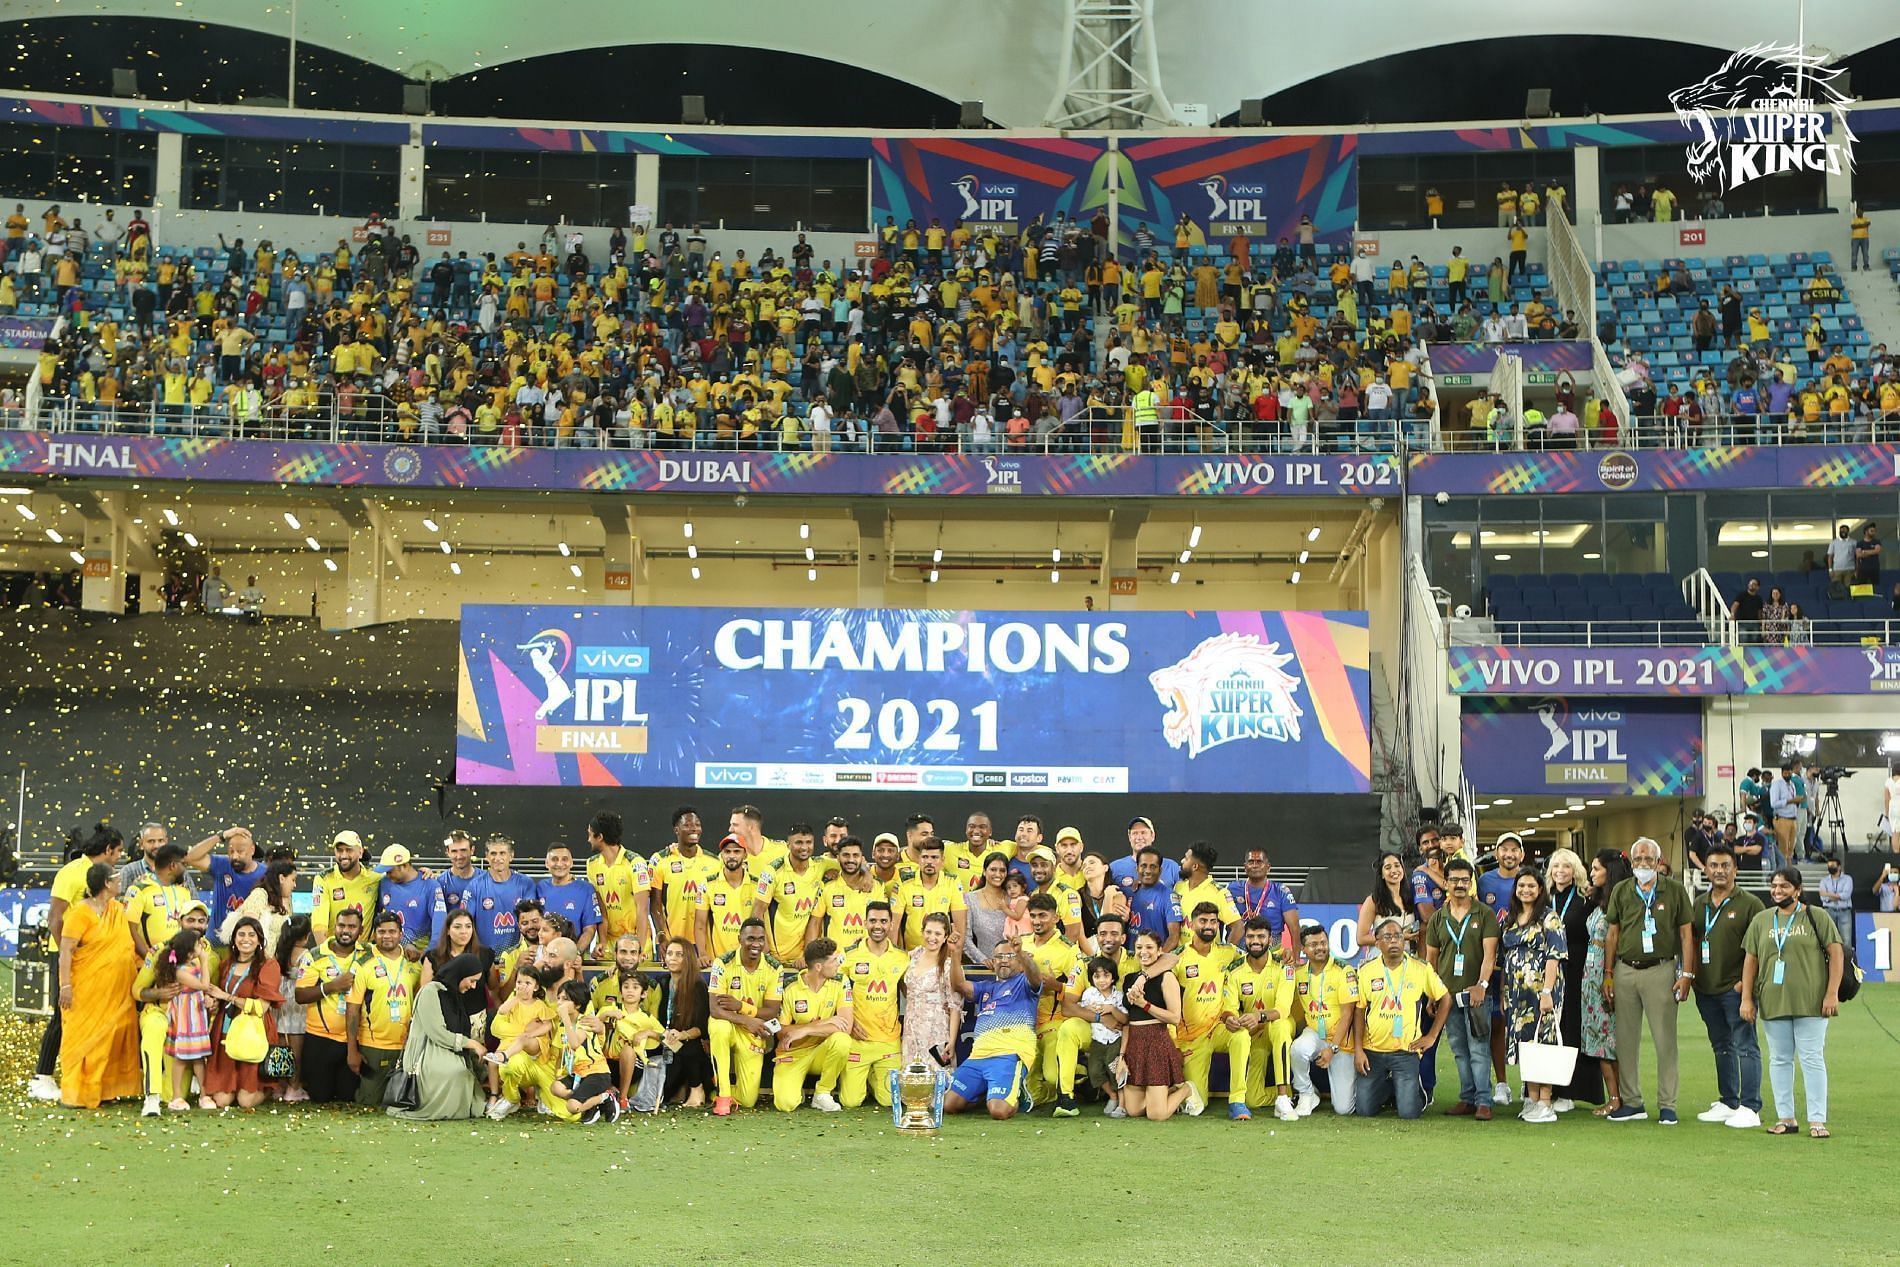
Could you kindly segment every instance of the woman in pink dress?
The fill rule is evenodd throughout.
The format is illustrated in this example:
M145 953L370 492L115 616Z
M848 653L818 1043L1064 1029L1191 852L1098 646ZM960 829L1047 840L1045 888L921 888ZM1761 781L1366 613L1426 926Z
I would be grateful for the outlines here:
M911 952L911 962L904 979L906 1003L902 1034L902 1059L906 1065L919 1061L931 1066L949 1067L955 1064L955 1049L962 1011L962 999L950 989L951 961L961 951L951 935L950 919L939 912L926 916L923 925L924 945Z

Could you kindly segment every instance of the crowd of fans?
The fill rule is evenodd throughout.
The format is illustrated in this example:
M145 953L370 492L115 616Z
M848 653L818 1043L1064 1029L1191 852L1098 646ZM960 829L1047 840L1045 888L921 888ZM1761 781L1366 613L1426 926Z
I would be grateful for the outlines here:
M1438 1042L1450 1041L1460 1087L1446 1115L1486 1120L1514 1098L1506 1069L1519 1066L1521 1119L1546 1125L1586 1101L1612 1122L1649 1117L1638 1071L1643 1023L1658 1049L1657 1122L1677 1121L1676 1007L1693 995L1710 1033L1722 1096L1700 1119L1759 1127L1758 1018L1768 1036L1778 1135L1796 1131L1792 1066L1803 1065L1810 1135L1827 1135L1824 1034L1848 981L1837 923L1802 906L1800 872L1775 871L1772 910L1734 886L1741 848L1698 837L1695 860L1711 887L1699 898L1664 873L1654 840L1583 861L1562 849L1530 868L1521 837L1506 832L1481 873L1456 827L1420 831L1417 868L1384 853L1357 922L1362 962L1336 963L1330 931L1305 919L1260 847L1245 850L1242 879L1217 883L1209 844L1166 857L1146 816L1128 823L1126 855L1111 860L1064 827L1045 845L1041 819L1025 813L1002 841L981 812L967 818L964 841L945 842L924 814L865 846L842 817L766 838L758 809L738 806L713 851L691 806L672 814L672 843L644 858L627 846L620 816L602 812L586 826L587 865L566 842L550 846L542 880L515 871L513 841L490 835L479 870L466 832L445 840L446 870L426 873L400 844L385 848L373 870L357 832L337 832L307 915L296 912L299 869L291 849L260 850L250 830L229 827L185 847L149 823L125 865L121 834L102 825L74 844L53 883L49 930L58 955L59 1004L30 1094L76 1107L141 1096L148 1114L235 1107L337 1100L428 1121L508 1116L526 1105L583 1124L676 1105L726 1116L770 1094L775 1109L833 1111L891 1099L895 1070L916 1065L946 1071L945 1110L1076 1117L1085 1098L1114 1118L1200 1114L1223 1090L1232 1120L1264 1107L1291 1123L1329 1100L1336 1115L1418 1117L1436 1093ZM189 868L209 877L208 901L186 882ZM1215 1057L1226 1060L1225 1086L1212 1085Z
M1425 340L1493 341L1574 336L1575 318L1524 292L1527 218L1502 219L1507 249L1485 266L1456 252L1446 266L1359 257L1315 243L1311 221L1272 247L1236 234L1214 249L1184 216L1170 248L1141 229L1132 259L1106 249L1107 220L1032 222L1014 239L962 225L883 225L878 257L833 265L800 236L788 254L711 251L697 229L615 229L604 261L590 258L583 235L555 228L505 254L429 256L378 216L360 241L311 256L241 239L194 251L157 247L145 216L87 227L50 206L34 231L22 207L9 219L0 313L37 299L69 317L64 337L46 346L37 371L49 403L70 406L77 426L111 422L232 434L313 435L505 445L931 450L1387 449L1426 430L1434 405L1419 370ZM87 286L88 264L111 270L111 287Z

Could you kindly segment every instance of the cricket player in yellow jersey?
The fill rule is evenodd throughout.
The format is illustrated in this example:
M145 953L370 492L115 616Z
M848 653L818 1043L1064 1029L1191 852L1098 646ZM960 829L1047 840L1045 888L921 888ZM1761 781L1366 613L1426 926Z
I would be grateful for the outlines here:
M987 854L1000 848L993 840L991 819L981 812L970 814L966 820L966 836L963 842L946 842L945 857L945 870L967 888L980 888L982 884L982 861ZM1001 849L1007 854L1011 850Z
M338 912L347 909L356 909L366 922L377 909L381 878L378 873L363 866L365 848L359 835L355 831L345 830L336 834L333 840L334 868L313 880L311 920L314 939L319 940L328 935Z
M837 874L827 881L820 893L819 904L807 933L807 941L822 936L847 947L862 939L865 933L865 911L872 902L889 901L884 886L871 876L862 843L856 837L847 837L836 846Z
M766 953L767 932L763 920L747 917L741 926L737 949L714 961L710 972L708 1044L716 1082L713 1115L729 1116L736 1101L740 1107L755 1107L760 1092L766 1050L770 1045L781 1007L785 971L782 964Z
M1290 1048L1295 1030L1294 1005L1295 990L1292 970L1277 954L1270 921L1260 915L1247 920L1242 933L1244 953L1228 967L1222 1024L1226 1029L1249 1040L1246 1062L1246 1107L1263 1107L1269 1100L1268 1086L1273 1086L1272 1104L1275 1117L1286 1122L1298 1119L1290 1095ZM1230 1103L1230 1117L1238 1116Z
M841 1101L846 1109L863 1105L868 1085L880 1106L891 1106L890 1075L902 1065L898 994L909 965L909 956L891 942L892 912L888 902L872 901L865 912L865 938L846 949L841 959L841 977L848 984L852 1006L851 1048L842 1082Z
M812 858L815 842L815 830L807 823L793 823L788 829L786 857L778 866L765 872L758 882L752 917L766 919L769 910L773 954L788 967L803 967L805 943L824 883L823 870Z
M652 891L660 903L653 922L662 930L663 938L677 937L694 941L702 889L720 870L719 859L699 848L702 831L699 813L693 807L680 807L674 811L672 827L676 842L651 857L649 867Z
M1084 958L1077 945L1058 930L1058 902L1051 893L1037 892L1027 900L1031 935L1021 938L1020 951L1033 962L1044 984L1038 999L1036 1034L1038 1056L1029 1069L1032 1093L1046 1097L1053 1090L1056 1099L1055 1116L1070 1117L1080 1114L1073 1097L1080 1055L1089 1046L1089 1022L1065 1012L1061 1004L1075 1000L1086 987Z
M1182 864L1182 878L1174 885L1174 893L1182 911L1191 912L1204 901L1216 905L1223 938L1238 947L1241 933L1240 915L1229 890L1211 879L1211 869L1217 860L1217 852L1206 842L1197 842L1187 847Z
M1357 974L1353 968L1331 961L1329 936L1321 923L1307 922L1299 930L1305 963L1293 974L1297 1017L1301 1031L1291 1046L1292 1079L1296 1095L1295 1112L1307 1117L1321 1102L1310 1075L1314 1066L1327 1071L1335 1114L1350 1115L1356 1111L1354 1018L1358 1000Z
M817 1076L811 1107L827 1113L842 1111L833 1093L842 1079L851 1049L852 1003L848 985L839 977L840 958L836 944L822 937L805 948L807 967L788 982L782 995L773 1088L775 1107L782 1112L793 1112L801 1106L805 1078L814 1071Z
M695 943L708 963L738 949L740 928L753 915L759 884L748 872L744 845L736 836L728 835L720 843L718 855L721 869L701 891Z
M594 889L603 915L602 941L610 945L629 933L640 938L643 956L651 937L649 914L651 879L646 860L623 847L623 821L619 814L604 811L593 818L588 827L587 840L594 853L586 865L586 879Z
M1355 1025L1358 1048L1354 1062L1358 1073L1356 1114L1369 1117L1376 1114L1388 1098L1395 1102L1400 1119L1416 1119L1423 1113L1424 1099L1418 1056L1437 1041L1450 1010L1450 994L1431 967L1407 953L1403 924L1397 916L1385 916L1374 922L1373 936L1380 955L1357 970L1358 996ZM1418 1009L1426 1004L1432 1020L1422 1034Z
M1056 878L1057 860L1054 851L1047 846L1038 846L1030 851L1028 859L1034 892L1049 894L1057 903L1057 920L1063 934L1080 947L1083 939L1082 901L1080 892L1063 884Z
M1237 957L1233 948L1220 942L1220 909L1213 902L1201 902L1188 918L1192 934L1188 944L1179 950L1173 972L1182 990L1182 1018L1174 1037L1183 1059L1185 1077L1203 1103L1212 1103L1208 1085L1214 1051L1225 1051L1229 1064L1229 1116L1239 1121L1252 1117L1246 1106L1245 1073L1251 1038L1243 1031L1232 1031L1220 1023L1224 1005L1226 969Z
M923 920L932 913L943 913L952 921L952 934L961 945L967 931L967 904L962 886L942 873L942 844L933 837L921 841L919 847L918 875L900 885L897 895L896 909L903 926L903 945L906 950L915 950L923 944Z

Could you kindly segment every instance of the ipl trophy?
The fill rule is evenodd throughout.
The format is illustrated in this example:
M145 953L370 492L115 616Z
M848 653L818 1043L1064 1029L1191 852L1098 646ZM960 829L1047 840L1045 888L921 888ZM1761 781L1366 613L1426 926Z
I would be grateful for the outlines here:
M928 1136L937 1134L942 1122L944 1097L949 1079L943 1071L919 1061L889 1073L893 1120L898 1133L910 1136Z

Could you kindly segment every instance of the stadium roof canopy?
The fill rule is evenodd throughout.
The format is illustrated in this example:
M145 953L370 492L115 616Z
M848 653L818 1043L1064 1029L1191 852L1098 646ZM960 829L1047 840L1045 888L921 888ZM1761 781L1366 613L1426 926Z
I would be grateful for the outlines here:
M157 0L7 0L4 19L122 17L198 21L286 37L296 13L297 38L417 78L445 78L524 59L584 49L662 44L774 49L864 67L953 100L983 100L988 117L1007 126L1035 127L1050 100L1065 30L1068 0L906 0L877 6L850 0L574 0L525 8L512 0ZM1900 35L1900 10L1892 0L1834 0L1806 6L1806 31L1797 31L1797 6L1787 0L1726 0L1721 5L1602 0L1587 5L1481 4L1471 0L1350 0L1339 22L1318 24L1307 0L1166 0L1156 5L1162 81L1174 103L1206 103L1216 116L1235 110L1242 98L1268 96L1330 72L1412 50L1468 41L1547 35L1617 35L1732 49L1762 42L1805 43L1847 56ZM1615 72L1607 66L1551 66L1551 78ZM1523 102L1499 100L1495 118L1517 115Z

